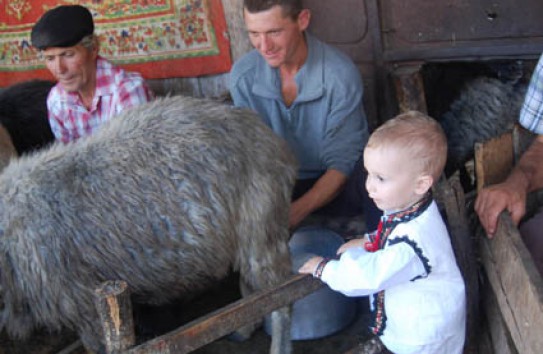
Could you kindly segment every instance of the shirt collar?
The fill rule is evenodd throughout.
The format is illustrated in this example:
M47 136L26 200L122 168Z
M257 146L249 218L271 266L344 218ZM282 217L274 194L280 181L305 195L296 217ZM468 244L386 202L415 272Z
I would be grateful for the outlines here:
M305 31L305 35L308 47L308 55L306 61L295 76L298 92L297 97L293 104L310 101L318 98L322 96L324 92L324 46L314 37ZM263 97L282 101L281 86L278 69L270 67L260 55L256 65L255 78L252 90L254 94Z
M385 224L393 224L402 222L406 222L413 219L417 217L421 214L429 207L433 200L432 192L428 191L421 199L409 207L405 209L400 211L390 212L385 212L382 219Z

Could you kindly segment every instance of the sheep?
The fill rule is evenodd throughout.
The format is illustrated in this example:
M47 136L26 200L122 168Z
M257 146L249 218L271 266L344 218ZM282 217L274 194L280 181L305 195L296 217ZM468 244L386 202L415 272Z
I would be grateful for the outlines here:
M0 314L0 328L5 328L12 337L25 337L38 325L57 331L63 326L76 330L87 350L97 351L103 348L100 324L94 304L94 290L105 280L125 280L129 285L134 303L159 305L202 290L224 277L233 269L239 271L242 295L281 283L291 274L291 263L288 247L288 216L292 189L296 175L297 164L287 145L262 123L256 113L206 100L178 96L159 99L124 112L106 123L94 134L65 145L58 142L47 148L11 161L0 175L0 294L5 302ZM274 312L272 347L274 353L288 353L290 349L289 309L285 308Z
M467 169L465 164L474 157L474 145L500 135L511 129L518 118L527 85L522 81L503 81L496 78L482 76L466 82L459 96L452 103L449 109L438 119L444 130L448 141L448 156L445 172L448 177L458 170L465 190L470 190L474 188L473 179Z
M44 80L32 80L22 82L6 87L0 93L0 125L4 127L8 132L14 145L18 156L44 147L50 144L55 140L49 124L47 112L46 100L50 90L54 84L53 82Z

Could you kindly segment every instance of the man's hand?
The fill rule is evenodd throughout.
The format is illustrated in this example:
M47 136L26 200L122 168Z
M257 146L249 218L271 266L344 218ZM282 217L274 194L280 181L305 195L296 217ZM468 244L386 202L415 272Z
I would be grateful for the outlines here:
M479 218L489 237L491 237L495 234L497 227L497 221L500 213L505 210L509 211L513 222L517 225L525 214L526 202L526 198L528 193L543 187L543 135L538 135L528 149L521 158L518 165L515 167L505 182L483 189L479 194L475 203L475 210L479 216Z
M498 217L502 211L507 210L511 215L513 222L517 225L525 213L526 199L526 192L522 185L513 183L513 181L509 180L503 183L491 186L482 190L478 195L475 204L475 210L479 217L480 221L489 237L491 237L496 233Z

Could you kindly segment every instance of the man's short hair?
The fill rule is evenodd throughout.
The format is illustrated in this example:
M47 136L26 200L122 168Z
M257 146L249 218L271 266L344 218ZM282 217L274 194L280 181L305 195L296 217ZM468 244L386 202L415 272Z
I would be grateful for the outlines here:
M301 12L304 8L302 4L302 0L244 0L244 8L250 13L256 13L268 10L275 6L280 6L282 9L283 15L290 17L294 20L296 20Z
M76 45L86 36L93 34L94 30L94 24L92 15L88 9L79 5L67 5L63 6L59 6L46 12L38 21L32 29L31 36L32 45L41 50L51 47L70 47Z

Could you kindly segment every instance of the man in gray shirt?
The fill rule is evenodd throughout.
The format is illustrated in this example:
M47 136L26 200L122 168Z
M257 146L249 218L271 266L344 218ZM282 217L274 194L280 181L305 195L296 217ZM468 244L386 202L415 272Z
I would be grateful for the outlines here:
M308 215L316 211L334 215L357 215L364 208L368 230L376 228L380 213L367 196L364 173L361 161L362 152L368 138L368 126L362 103L363 87L360 73L350 59L340 51L324 43L306 32L310 19L310 11L302 7L301 0L244 0L244 18L250 39L255 49L236 62L230 75L230 90L235 106L250 108L258 112L265 123L287 142L295 154L300 165L290 216L290 227L294 228Z

